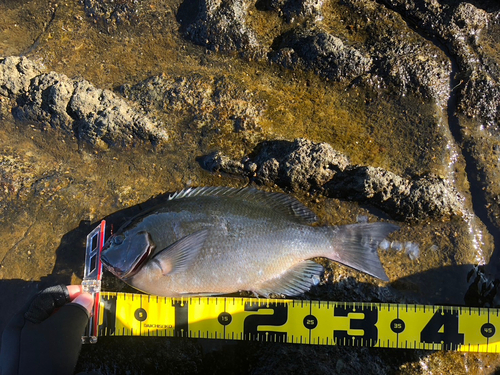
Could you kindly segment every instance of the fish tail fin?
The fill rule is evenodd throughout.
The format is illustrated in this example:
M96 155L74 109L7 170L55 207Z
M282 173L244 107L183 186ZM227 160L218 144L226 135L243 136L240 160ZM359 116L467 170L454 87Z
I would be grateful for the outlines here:
M332 243L334 252L327 257L335 261L378 278L385 281L389 280L380 261L377 251L379 244L383 240L391 233L400 228L396 225L387 223L377 222L378 223L356 224L334 227L327 227L333 234Z

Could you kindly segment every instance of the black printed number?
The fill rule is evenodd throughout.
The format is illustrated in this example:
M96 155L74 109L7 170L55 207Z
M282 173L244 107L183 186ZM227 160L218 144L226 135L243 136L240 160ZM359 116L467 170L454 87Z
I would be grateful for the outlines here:
M348 317L350 313L364 313L364 319L358 319L350 318L350 329L355 330L363 330L363 335L350 336L346 330L334 330L334 337L339 345L360 346L372 346L376 344L378 339L378 330L375 324L378 322L378 310L375 308L355 308L351 306L346 308L340 307L336 307L334 311L334 316L343 317Z
M436 312L421 332L421 342L428 343L444 344L446 349L456 349L458 345L464 345L464 334L459 333L458 325L459 321L458 312L449 311L440 309L436 311Z
M251 315L245 318L244 323L244 338L248 340L282 342L286 341L287 336L286 332L266 331L258 330L258 325L273 326L280 326L286 323L288 318L288 309L286 305L271 303L268 305L260 305L247 303L245 306L245 311L257 311L261 309L272 309L274 314L261 314Z

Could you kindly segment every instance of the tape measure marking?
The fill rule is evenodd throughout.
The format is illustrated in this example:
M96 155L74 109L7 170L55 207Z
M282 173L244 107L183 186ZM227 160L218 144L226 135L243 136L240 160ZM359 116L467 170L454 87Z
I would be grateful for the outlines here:
M500 309L435 306L404 304L331 302L327 301L283 300L244 298L203 297L189 298L172 298L124 293L113 293L101 292L99 336L154 336L263 341L320 345L335 345L436 350L452 350L482 352L500 352L500 331Z

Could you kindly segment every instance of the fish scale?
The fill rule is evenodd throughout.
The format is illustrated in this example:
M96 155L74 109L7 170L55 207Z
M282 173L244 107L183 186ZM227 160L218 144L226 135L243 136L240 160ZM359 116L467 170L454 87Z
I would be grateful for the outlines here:
M114 274L132 286L147 293L165 296L228 294L242 290L247 290L266 296L272 293L288 295L296 295L307 291L322 271L322 267L309 259L319 257L325 257L377 277L388 280L376 251L379 243L398 226L387 223L356 224L336 227L324 226L312 226L318 220L314 213L295 199L285 194L264 192L251 188L238 189L221 187L187 189L171 196L167 202L140 215L130 221L108 240L102 254L103 263Z

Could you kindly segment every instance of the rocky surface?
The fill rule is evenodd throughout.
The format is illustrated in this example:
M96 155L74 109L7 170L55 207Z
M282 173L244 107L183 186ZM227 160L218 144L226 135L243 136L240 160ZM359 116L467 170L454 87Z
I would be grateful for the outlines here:
M410 178L402 177L381 168L352 165L346 156L336 151L327 143L316 143L303 139L297 139L293 142L279 141L269 141L259 145L250 157L246 156L240 162L218 153L207 155L200 160L202 166L211 171L243 176L263 184L275 184L283 188L297 191L301 190L312 191L319 190L327 196L369 203L383 210L396 219L404 220L448 219L454 216L462 216L466 213L463 203L464 198L456 191L451 182L435 176L426 176Z
M195 43L202 45L214 51L231 52L240 52L247 57L252 58L260 58L264 56L264 50L257 37L256 32L246 25L250 7L255 4L247 0L231 0L227 1L205 0L200 1L186 0L180 8L177 17L180 24L185 35Z
M140 114L139 110L109 90L98 89L86 80L74 80L64 75L53 72L41 73L41 67L25 58L9 57L0 61L0 85L3 89L0 93L16 101L11 111L18 120L37 124L43 127L49 126L61 129L68 133L73 134L78 138L93 143L104 142L108 144L129 144L135 140L146 140L154 144L168 140L166 131L145 116Z
M276 12L288 22L288 23L304 21L320 21L323 17L322 12L322 8L324 4L324 0L261 0L256 2L256 8L260 10L267 11L271 10Z
M135 0L122 0L118 1L108 0L82 0L79 2L83 3L86 15L94 20L94 22L98 24L100 28L109 32L115 32L119 26L132 26L137 24L140 18L138 9L141 5Z
M203 167L213 172L221 172L249 177L261 183L270 183L294 190L309 190L321 188L324 184L331 180L335 174L345 170L350 164L347 157L337 152L330 146L324 143L316 144L304 139L299 139L294 142L280 141L270 141L260 144L251 156L246 156L240 161L234 160L218 152L203 157L199 160Z
M10 56L0 60L0 95L7 97L14 98L28 91L31 79L45 71L43 65L34 62L26 58Z
M459 109L468 116L484 118L489 124L498 119L500 96L498 63L489 60L479 39L482 30L488 27L494 32L499 30L498 7L492 2L483 9L469 3L444 4L440 5L431 1L383 1L388 7L365 0L348 0L343 3L356 13L352 16L353 26L368 35L364 44L357 43L356 47L336 36L315 26L319 22L306 23L306 27L297 27L278 36L270 46L259 41L254 30L248 25L250 3L243 1L218 3L203 0L197 3L186 0L179 13L186 37L211 49L228 52L237 51L245 55L263 56L261 51L271 50L269 60L290 68L310 69L332 80L352 79L363 75L366 83L376 86L381 83L371 76L376 75L385 84L393 85L400 93L417 92L441 105L446 105L450 92L451 63L444 54L440 45L436 45L413 31L411 27L421 28L432 37L443 41L452 53L460 72L456 80L460 93ZM276 11L289 21L298 16L321 20L322 2L272 1L261 1L256 4L257 9L264 11ZM393 10L397 11L411 24L409 29L400 29L401 19Z
M255 0L142 0L83 0L79 2L5 2L0 5L0 56L29 54L29 58L0 57L0 234L0 297L11 302L1 313L0 325L37 290L54 283L80 283L85 239L94 223L105 217L116 227L130 217L154 205L164 194L189 186L210 185L244 186L250 181L272 191L287 190L315 211L322 223L336 224L388 220L402 227L378 250L391 283L383 283L322 259L326 271L319 284L301 298L347 301L370 301L499 306L498 248L500 243L499 122L500 9L497 1L425 0ZM293 372L421 374L493 374L500 366L498 356L447 352L379 350L366 348L312 347L263 343L223 343L133 337L125 340L107 339L82 350L78 370L96 369L101 373L248 373ZM127 288L107 273L104 284L112 290ZM142 147L152 142L166 147ZM61 128L66 136L48 130Z
M393 91L401 95L412 93L418 93L425 99L433 101L446 108L450 93L450 77L452 65L446 55L440 48L425 37L414 31L409 27L405 28L398 27L403 21L400 15L377 3L360 0L347 0L343 3L356 15L353 20L354 27L367 34L363 47L373 59L374 63L370 76L365 77L365 83L371 86L379 85L387 86Z
M498 2L491 1L477 2L454 1L439 3L426 0L385 0L381 2L390 10L398 13L416 30L423 30L429 37L437 40L437 45L443 44L443 49L448 51L456 70L450 81L452 89L448 110L450 114L449 126L456 140L462 147L462 151L468 167L470 181L478 182L472 184L471 189L476 198L475 208L477 214L495 236L496 248L500 243L500 234L498 230L500 223L500 217L495 213L498 209L500 190L494 181L498 175L498 161L494 151L499 147L500 93L500 59L497 53L492 51L492 46L498 43L500 11ZM493 260L492 273L499 273L500 264Z
M0 202L3 202L1 210L2 212L5 207L5 202L12 197L20 198L24 193L24 188L29 187L34 183L39 175L41 169L33 155L31 159L26 158L13 152L7 148L4 148L0 157Z
M435 176L426 176L410 178L404 178L381 168L355 166L350 168L343 173L338 175L327 184L326 189L329 196L370 203L382 209L395 218L401 220L448 219L455 216L464 216L465 212L463 204L464 199L454 188L451 182Z
M232 123L232 131L237 132L252 129L258 129L262 114L266 107L265 103L254 98L252 92L241 88L232 80L225 76L209 77L198 74L194 74L187 77L172 77L165 74L160 76L154 76L133 86L123 86L119 89L125 97L141 104L141 106L149 111L162 112L168 112L170 121L189 122L198 128L208 127L212 129L224 127L228 123Z
M279 63L285 67L290 68L300 68L314 71L328 79L336 81L341 80L351 80L366 73L370 70L372 63L372 59L351 46L345 45L341 39L325 32L317 30L301 29L299 28L280 36L280 38L274 42L273 49L277 51L271 54L271 61Z
M475 4L471 2L446 2L442 4L427 0L383 0L382 3L401 14L406 19L414 25L445 43L458 66L459 71L456 80L460 95L458 109L468 116L482 118L490 125L498 123L500 107L500 91L499 87L500 73L498 63L488 58L485 50L490 42L481 38L483 33L496 33L498 29L499 7L497 2L489 1Z
M341 3L352 13L347 16L352 29L367 36L363 44L345 39L353 39L354 32L344 33L340 38L322 28L324 2L320 1L259 1L255 3L243 0L220 2L204 0L197 1L185 0L178 9L177 18L186 37L196 43L215 51L238 52L247 57L263 59L268 54L269 59L290 68L311 69L326 77L336 80L350 79L363 75L368 84L376 86L380 84L374 76L386 84L394 85L401 92L418 92L437 101L441 105L445 105L449 95L451 64L443 53L444 48L439 41L446 45L459 69L455 84L460 93L459 109L468 116L484 118L490 124L498 119L500 91L498 87L499 73L498 63L488 55L489 42L481 40L481 33L495 34L500 29L497 4L493 1L487 1L481 4L453 1L440 4L429 0L385 0L378 3L365 0L347 0ZM84 0L84 7L88 16L112 29L122 24L133 25L133 21L146 13L145 6L132 1ZM272 43L263 40L251 21L254 10L260 11L261 17L268 18L266 12L276 12L289 23L298 24L298 20L306 20L305 27L280 27L281 31ZM425 31L425 35L421 36L414 31L418 28ZM400 27L407 20L409 27Z
M367 84L373 87L388 85L403 94L408 92L419 93L424 97L436 100L439 105L446 105L449 96L451 64L442 51L430 42L409 29L402 31L397 26L401 21L394 13L380 5L358 0L349 0L343 3L352 9L356 15L352 17L353 26L359 31L363 30L368 35L364 44L348 40L350 35L339 37L321 27L323 2L293 1L260 1L255 4L258 10L276 12L290 22L296 18L309 20L302 26L293 26L291 30L282 27L282 32L269 44L256 36L257 32L248 25L250 3L240 1L225 3L199 2L199 11L195 11L197 3L186 0L179 10L178 16L185 30L186 37L211 49L228 52L237 51L245 55L265 57L260 51L270 51L267 55L269 61L277 63L291 69L313 70L320 75L334 81L352 80L359 77Z

